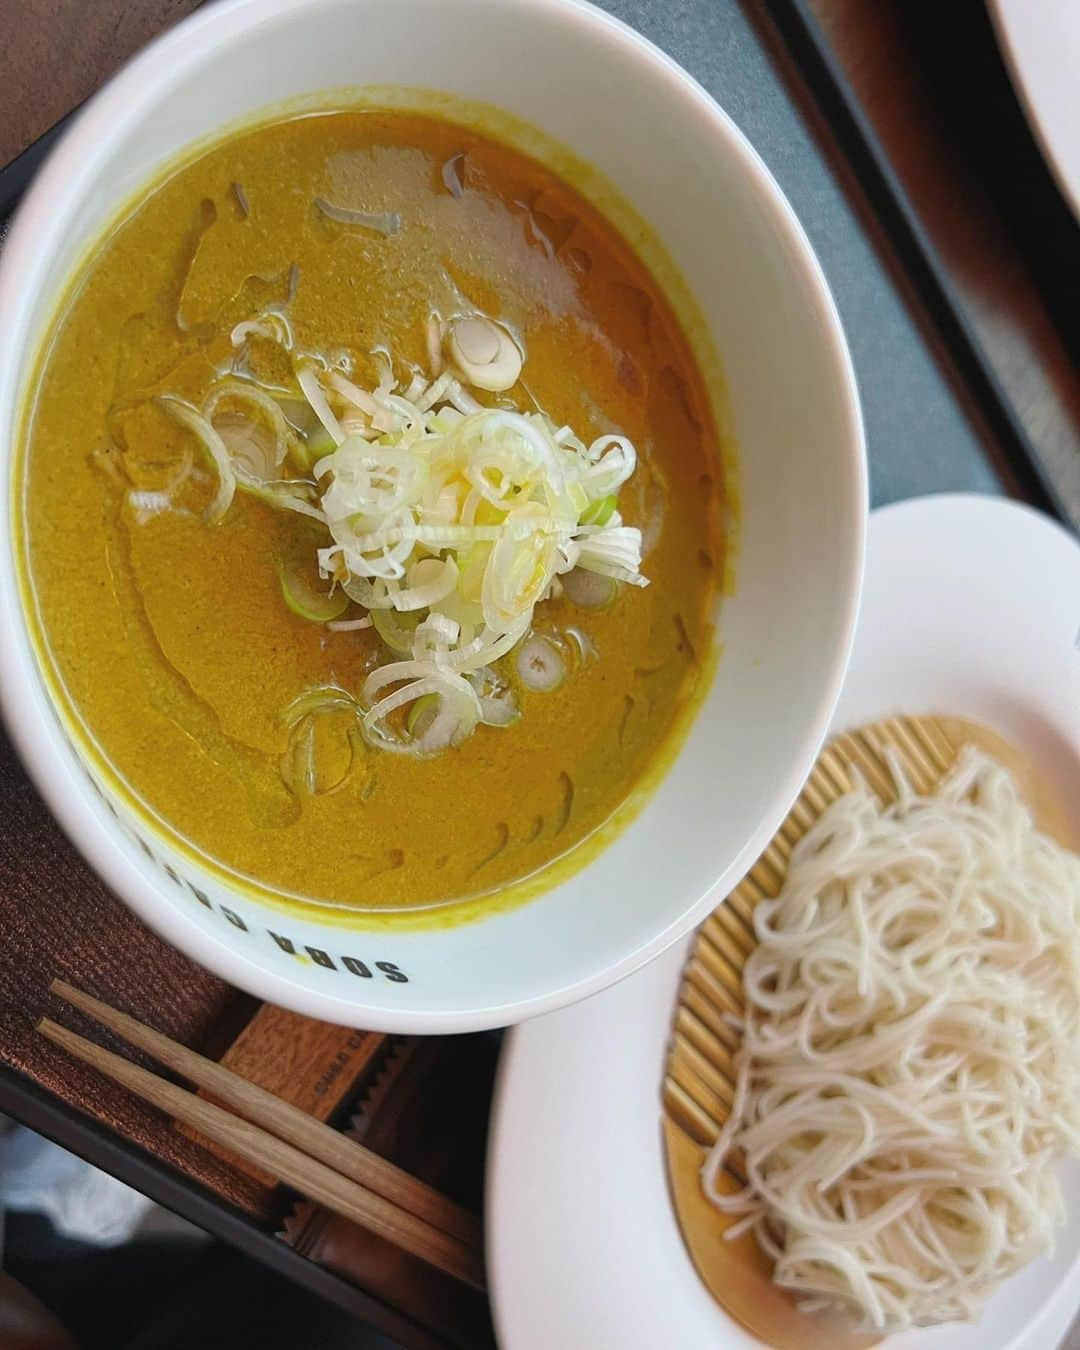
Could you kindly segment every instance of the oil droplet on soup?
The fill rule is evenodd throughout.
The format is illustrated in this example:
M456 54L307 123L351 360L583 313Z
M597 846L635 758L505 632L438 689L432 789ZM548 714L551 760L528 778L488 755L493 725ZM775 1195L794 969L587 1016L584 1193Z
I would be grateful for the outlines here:
M404 113L341 111L271 124L224 141L154 188L102 243L74 288L45 357L27 443L27 527L31 574L53 669L96 747L144 805L206 858L273 891L366 910L413 909L494 893L565 855L606 821L648 771L703 677L717 583L723 569L720 453L705 388L667 299L625 241L573 188L531 159L459 125ZM200 406L227 370L274 390L302 449L325 434L296 386L278 331L258 327L266 314L283 316L294 350L321 354L373 388L387 352L398 380L409 368L432 373L431 315L467 317L446 347L477 382L485 406L542 412L587 442L617 431L637 446L637 469L617 495L621 521L642 533L644 588L596 577L553 587L535 607L525 680L511 651L491 673L521 713L426 758L377 749L361 732L360 692L373 668L387 659L387 618L371 627L321 592L314 551L330 542L321 523L239 490L218 522L206 524L216 478L174 410ZM400 713L402 737L418 735L435 711L421 702ZM257 466L268 446L252 428L237 455ZM600 530L615 509L615 498L591 503L584 522ZM243 324L243 368L230 335Z

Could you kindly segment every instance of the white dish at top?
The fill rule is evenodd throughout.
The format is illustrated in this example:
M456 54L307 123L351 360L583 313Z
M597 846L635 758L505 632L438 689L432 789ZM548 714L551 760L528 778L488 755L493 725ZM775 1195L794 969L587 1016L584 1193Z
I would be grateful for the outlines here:
M1066 201L1080 221L1080 7L1075 0L988 0L990 14L1014 85L1036 139Z
M681 1350L749 1350L762 1344L721 1311L701 1282L684 1247L668 1193L660 1125L660 1090L671 1021L688 944L684 942L642 972L584 1004L519 1027L509 1036L500 1067L489 1150L487 1235L489 1272L501 1350L549 1350L553 1346L587 1346L594 1350L676 1345ZM986 723L1027 751L1070 813L1074 834L1080 839L1080 545L1059 527L1026 507L989 498L943 495L890 506L871 515L863 607L849 673L833 724L836 732L900 712L954 713ZM1000 1288L978 1321L887 1338L887 1350L1054 1350L1080 1305L1080 1163L1072 1160L1062 1172L1069 1215L1052 1258L1041 1258Z
M199 11L148 48L94 99L63 136L16 215L0 264L0 482L11 483L10 457L38 343L70 269L123 201L183 147L257 111L266 103L346 87L415 86L501 107L595 166L654 229L694 294L725 369L738 448L740 521L735 594L723 604L719 669L676 762L633 825L580 872L529 904L456 926L390 927L378 920L317 921L296 908L284 913L193 863L119 801L105 805L55 713L35 660L16 586L10 528L0 557L0 691L11 733L52 811L108 885L164 937L235 985L313 1017L392 1032L459 1032L514 1022L591 994L643 965L685 934L745 869L788 810L821 744L846 666L860 589L866 512L865 454L854 376L835 307L806 237L770 174L731 120L686 73L632 30L580 0L225 0Z

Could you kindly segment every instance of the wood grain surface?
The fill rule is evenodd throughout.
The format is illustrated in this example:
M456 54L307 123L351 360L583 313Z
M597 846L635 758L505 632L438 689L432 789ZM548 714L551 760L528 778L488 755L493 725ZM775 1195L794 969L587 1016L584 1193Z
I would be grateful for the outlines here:
M196 8L200 0L0 0L0 164L6 164L67 113L90 96L119 66L157 34Z
M344 1028L301 1015L264 1003L220 1058L219 1063L321 1121L328 1121L350 1095L387 1040L382 1034ZM201 1138L191 1126L181 1124L176 1127L249 1175L259 1185L258 1200L264 1211L271 1211L278 1182L269 1173Z
M1014 96L982 0L808 0L812 10L962 300L983 349L1076 520L1080 524L1080 382L1074 354L1080 346L1080 229L1057 193Z

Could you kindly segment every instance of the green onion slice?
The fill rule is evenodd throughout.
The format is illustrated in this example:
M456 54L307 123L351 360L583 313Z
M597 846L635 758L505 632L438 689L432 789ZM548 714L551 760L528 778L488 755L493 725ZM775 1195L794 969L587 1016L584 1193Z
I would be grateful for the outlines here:
M339 590L329 593L317 590L304 573L291 565L284 565L278 570L282 595L286 605L291 612L308 621L323 623L340 618L350 604L349 597Z

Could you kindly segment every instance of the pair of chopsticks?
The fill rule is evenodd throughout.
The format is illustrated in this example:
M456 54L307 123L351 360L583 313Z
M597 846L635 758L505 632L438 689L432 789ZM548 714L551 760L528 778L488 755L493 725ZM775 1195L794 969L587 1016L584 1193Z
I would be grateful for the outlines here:
M266 1170L296 1190L478 1290L485 1288L480 1219L399 1167L253 1083L63 981L54 980L50 991L215 1097L223 1106L206 1100L97 1045L49 1019L42 1018L37 1029L52 1042L209 1139Z

